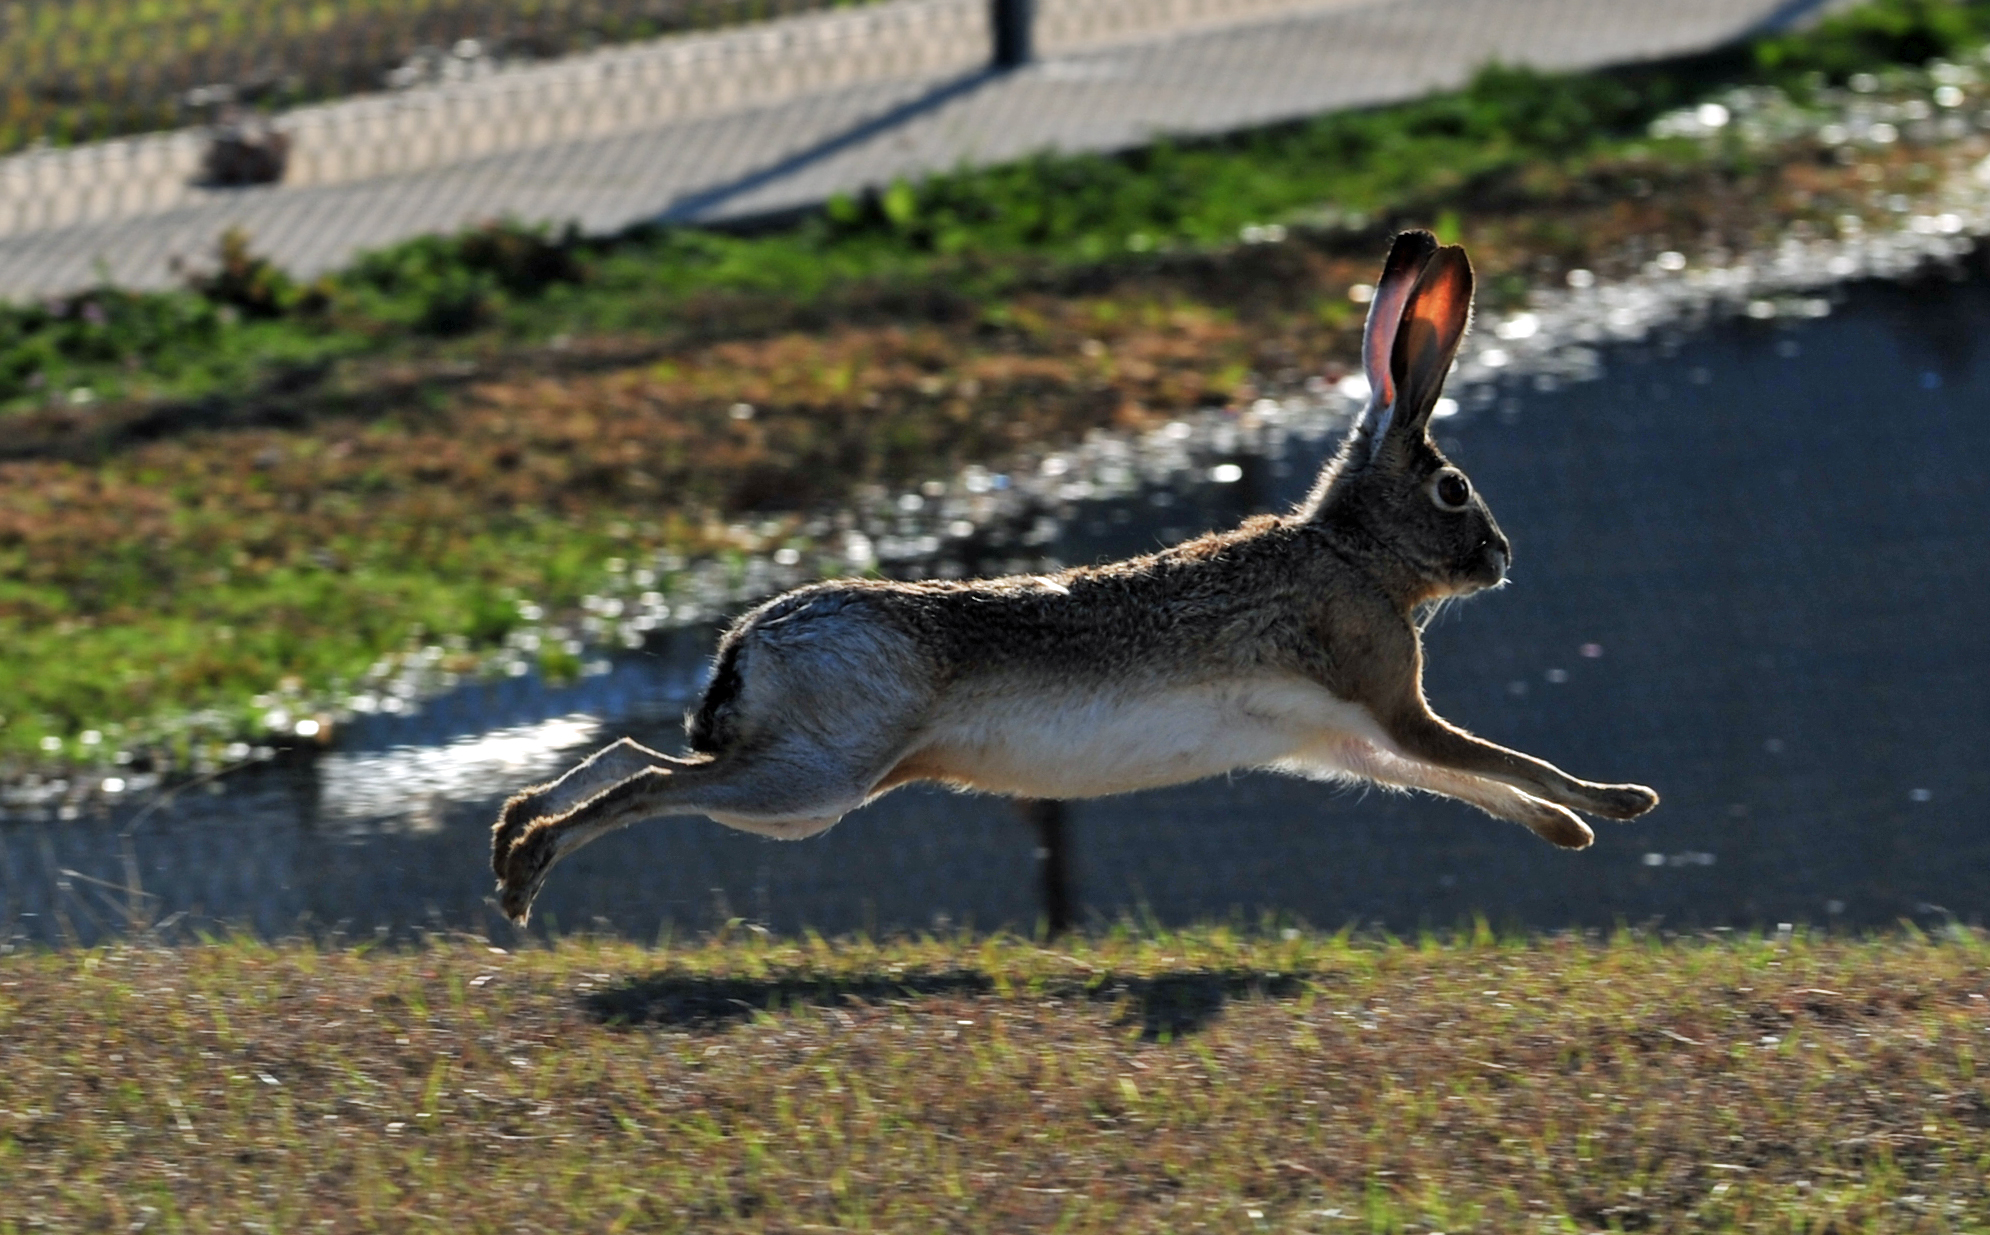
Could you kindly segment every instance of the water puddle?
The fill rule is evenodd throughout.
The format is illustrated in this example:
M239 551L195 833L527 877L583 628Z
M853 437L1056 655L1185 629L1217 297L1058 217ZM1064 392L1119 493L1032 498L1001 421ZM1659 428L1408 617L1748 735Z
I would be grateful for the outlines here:
M1602 825L1595 849L1573 856L1453 803L1252 775L1070 806L1073 878L1082 915L1145 913L1167 922L1274 910L1321 924L1452 925L1474 914L1540 929L1658 919L1677 926L1975 920L1990 904L1989 678L1979 626L1990 599L1980 542L1990 447L1990 374L1976 341L1990 336L1990 283L1938 268L1905 282L1832 283L1842 273L1896 272L1967 249L1945 223L1872 240L1809 242L1711 273L1662 258L1630 285L1575 284L1476 331L1436 431L1490 500L1518 551L1512 587L1449 610L1429 634L1429 692L1441 714L1594 779L1641 779L1666 794L1661 811L1633 825ZM501 797L621 732L674 748L722 613L810 576L872 566L906 578L1028 570L1137 553L1299 498L1361 395L1358 378L1130 437L1103 435L1000 474L980 470L907 494L877 494L796 542L733 564L623 563L580 629L529 632L585 648L586 672L564 687L540 681L521 638L514 670L454 686L422 667L380 680L324 718L337 738L324 755L261 761L167 795L133 775L87 798L48 785L15 789L0 829L0 913L20 937L51 942L96 938L133 920L241 924L257 931L447 927L510 936L487 902L486 830ZM540 924L651 935L744 916L786 931L1029 925L1037 918L1035 835L1008 802L915 788L891 795L814 841L780 845L697 820L655 821L599 843L560 869L539 905Z

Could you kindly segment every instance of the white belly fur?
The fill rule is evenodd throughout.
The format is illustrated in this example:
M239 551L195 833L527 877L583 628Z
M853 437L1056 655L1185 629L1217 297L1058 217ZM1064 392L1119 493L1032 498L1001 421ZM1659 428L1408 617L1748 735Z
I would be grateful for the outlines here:
M1334 752L1387 749L1389 745L1368 711L1300 678L1267 678L1188 685L1059 688L1033 684L991 684L950 698L918 744L918 763L944 769L947 779L992 792L1055 798L1086 798L1181 783L1244 768L1269 767L1315 775L1359 774Z

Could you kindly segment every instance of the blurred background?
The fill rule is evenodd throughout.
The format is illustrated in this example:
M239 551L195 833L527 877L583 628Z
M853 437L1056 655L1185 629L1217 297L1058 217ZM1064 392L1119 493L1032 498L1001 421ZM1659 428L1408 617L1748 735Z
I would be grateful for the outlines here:
M1990 899L1990 680L1981 630L1990 325L1990 5L1963 0L882 0L853 4L17 0L0 17L0 916L17 940L66 943L129 930L510 931L488 903L487 826L502 798L624 732L672 750L724 620L779 589L839 573L945 578L1057 567L1137 554L1298 500L1365 397L1355 344L1389 235L1419 225L1472 249L1481 305L1435 427L1517 545L1512 586L1447 610L1427 633L1430 696L1441 714L1586 777L1653 784L1664 807L1573 856L1453 803L1252 774L1105 801L1023 804L909 788L804 844L776 844L689 819L632 828L561 866L534 930L697 931L735 920L826 934L1233 919L1417 931L1473 921L1542 931L1635 923L1673 930L1980 922Z

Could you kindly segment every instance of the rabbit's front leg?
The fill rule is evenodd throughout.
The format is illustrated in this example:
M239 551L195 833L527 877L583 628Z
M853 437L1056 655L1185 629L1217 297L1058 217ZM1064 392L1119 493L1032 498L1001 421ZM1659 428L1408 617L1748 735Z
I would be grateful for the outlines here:
M1629 820L1645 814L1658 804L1658 795L1648 787L1634 784L1607 785L1576 779L1547 762L1478 738L1436 716L1418 694L1377 719L1402 755L1434 765L1503 782L1547 802L1614 820Z

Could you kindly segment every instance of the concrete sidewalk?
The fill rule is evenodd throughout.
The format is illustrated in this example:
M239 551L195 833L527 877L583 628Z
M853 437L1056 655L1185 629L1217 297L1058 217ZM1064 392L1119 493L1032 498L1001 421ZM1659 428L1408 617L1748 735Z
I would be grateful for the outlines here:
M1835 0L1189 0L1119 0L1120 20L1057 21L1054 0L1043 0L1046 55L1032 66L998 76L974 67L985 48L986 7L977 0L892 0L854 14L871 24L850 27L851 11L793 19L811 25L806 39L775 28L697 37L729 48L736 90L677 92L667 107L664 70L603 72L602 58L693 64L681 41L599 54L591 64L544 66L529 91L508 78L475 97L458 92L439 102L390 97L420 124L471 124L510 97L582 117L523 129L544 139L454 160L436 143L396 139L390 120L351 128L351 139L399 151L411 170L355 178L326 170L337 153L305 125L297 131L304 183L236 191L183 190L179 178L96 221L43 227L19 218L0 240L0 298L70 292L105 277L127 287L159 287L173 282L172 258L204 259L227 226L246 227L256 248L302 276L342 265L360 250L501 215L578 223L600 233L652 218L717 222L817 203L832 194L968 163L997 162L1044 149L1109 152L1165 135L1216 133L1339 108L1388 102L1459 84L1490 59L1562 70L1700 50L1831 5ZM873 53L861 72L831 73L825 49L864 46ZM101 157L104 197L138 174L138 160ZM882 56L862 31L896 31L904 54ZM378 100L356 100L318 113L382 108ZM792 61L802 67L775 80L758 74Z

